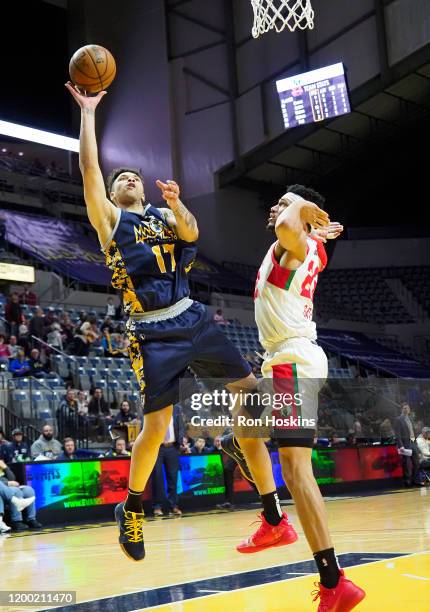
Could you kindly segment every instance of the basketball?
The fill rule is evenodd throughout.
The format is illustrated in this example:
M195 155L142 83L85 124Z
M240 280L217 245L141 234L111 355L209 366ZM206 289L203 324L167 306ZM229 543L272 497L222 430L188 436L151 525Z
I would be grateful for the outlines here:
M69 72L72 82L82 91L94 94L106 89L112 82L116 74L116 63L114 58L110 51L99 45L87 45L77 50L73 55L69 64Z

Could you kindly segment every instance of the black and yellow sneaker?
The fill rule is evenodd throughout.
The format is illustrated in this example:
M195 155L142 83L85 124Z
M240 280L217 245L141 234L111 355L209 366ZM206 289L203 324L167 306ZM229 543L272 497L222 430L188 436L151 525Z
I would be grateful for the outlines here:
M125 510L123 501L115 507L115 518L119 528L120 533L119 538L119 543L123 551L127 557L135 561L139 561L143 560L145 556L145 552L143 536L143 529L144 513L138 513Z
M221 438L221 447L223 451L233 459L235 460L238 465L243 476L250 482L254 484L254 480L248 467L245 458L238 442L232 433L226 435Z

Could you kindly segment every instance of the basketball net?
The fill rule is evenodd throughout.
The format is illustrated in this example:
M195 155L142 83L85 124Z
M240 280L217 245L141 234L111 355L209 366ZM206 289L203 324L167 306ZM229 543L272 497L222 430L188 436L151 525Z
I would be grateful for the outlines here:
M254 24L252 30L253 37L256 38L272 29L279 33L287 27L293 32L297 28L303 30L307 28L313 29L314 25L314 11L311 5L311 0L251 0L254 13Z

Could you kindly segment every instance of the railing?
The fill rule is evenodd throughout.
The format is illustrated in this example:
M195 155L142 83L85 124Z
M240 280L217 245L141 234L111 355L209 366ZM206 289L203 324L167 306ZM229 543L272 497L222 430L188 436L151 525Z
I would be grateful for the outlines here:
M35 441L40 435L40 431L32 424L26 423L20 416L15 414L11 409L1 404L0 405L0 422L5 432L6 436L10 436L12 430L18 427L23 431L23 435L29 440Z
M34 423L38 423L39 418L35 410L35 405L36 401L34 398L33 391L43 389L53 393L52 389L39 380L32 376L23 376L19 378L8 379L7 384L9 399L9 406L13 406L14 403L12 394L16 391L28 391L29 397L29 403L30 413L29 417L25 417L23 413L20 418L29 419ZM20 380L23 381L28 381L28 388L21 388L15 384ZM54 418L53 413L53 401L49 402L51 414L51 418Z
M37 336L31 335L31 338L39 343L44 347L48 347L51 350L65 357L68 361L73 363L74 367L72 373L71 371L73 377L74 385L77 386L78 374L78 362L74 356L67 354L63 351L46 342Z

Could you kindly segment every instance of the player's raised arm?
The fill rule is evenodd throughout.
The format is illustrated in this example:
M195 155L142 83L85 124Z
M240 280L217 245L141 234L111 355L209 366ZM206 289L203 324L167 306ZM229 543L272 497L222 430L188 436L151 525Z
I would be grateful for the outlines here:
M329 215L315 204L298 197L293 194L287 193L281 200L286 199L289 203L287 207L279 216L276 221L275 230L279 242L284 249L297 257L300 261L304 261L306 254L306 225L310 225L311 228L318 229L325 227L329 224Z
M177 235L180 239L189 242L195 242L198 238L199 232L196 219L193 215L185 206L181 201L179 197L180 193L179 187L175 181L169 180L165 183L157 179L156 185L162 190L162 196L168 204L169 209L164 209L166 215L166 219L169 225L174 228Z
M82 94L69 82L66 86L80 107L81 111L81 119L79 165L82 174L84 186L84 195L89 219L91 224L97 231L100 241L103 245L109 237L115 224L116 218L116 208L107 198L102 174L99 165L97 144L95 130L95 111L98 104L106 92L102 91L96 96L89 97Z

